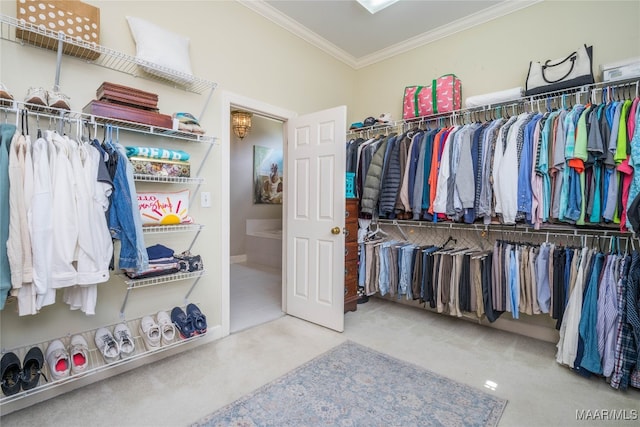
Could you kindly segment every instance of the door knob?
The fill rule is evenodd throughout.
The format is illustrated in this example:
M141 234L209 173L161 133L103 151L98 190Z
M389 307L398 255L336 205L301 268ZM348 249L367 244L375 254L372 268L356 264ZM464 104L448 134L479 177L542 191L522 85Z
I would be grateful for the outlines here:
M339 234L340 232L340 228L338 227L334 227L331 229L331 233L335 235Z

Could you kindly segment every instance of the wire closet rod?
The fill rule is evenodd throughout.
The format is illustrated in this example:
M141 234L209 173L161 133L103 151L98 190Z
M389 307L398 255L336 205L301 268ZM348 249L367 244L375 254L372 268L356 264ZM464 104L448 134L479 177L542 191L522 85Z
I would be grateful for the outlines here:
M398 220L380 219L376 222L380 225L391 225L401 227L434 228L443 229L486 232L537 235L548 235L572 237L579 237L583 236L592 237L604 237L635 238L632 232L622 232L616 229L574 228L563 226L548 226L537 230L531 226L520 226L497 224L468 224L448 222L439 222L404 220Z
M387 132L393 128L416 124L466 116L472 113L483 113L495 109L520 108L528 104L532 105L541 101L545 101L548 104L552 102L561 101L565 104L567 99L571 96L576 96L576 103L580 103L581 96L586 94L591 98L595 97L595 92L600 90L604 99L606 92L608 99L614 98L617 90L622 88L629 89L635 87L635 97L640 96L640 79L634 77L633 79L623 80L612 82L600 82L587 85L569 88L559 91L546 92L542 94L524 97L499 103L492 104L455 110L449 112L417 117L410 119L393 121L386 124L347 130L347 134L355 134L367 132Z

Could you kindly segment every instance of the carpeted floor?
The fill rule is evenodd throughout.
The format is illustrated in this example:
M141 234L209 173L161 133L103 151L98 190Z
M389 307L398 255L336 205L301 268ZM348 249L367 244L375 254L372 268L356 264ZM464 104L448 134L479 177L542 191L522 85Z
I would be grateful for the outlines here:
M204 418L193 425L198 427L235 426L402 426L497 426L506 404L506 400L497 398L485 392L451 380L412 364L400 360L355 343L347 341L261 388Z

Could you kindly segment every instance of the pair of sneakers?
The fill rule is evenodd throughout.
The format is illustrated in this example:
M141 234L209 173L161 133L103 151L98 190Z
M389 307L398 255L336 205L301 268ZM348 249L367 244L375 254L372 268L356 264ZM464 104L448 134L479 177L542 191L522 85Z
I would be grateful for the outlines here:
M41 87L30 87L25 98L25 103L30 104L26 107L36 110L46 110L47 107L66 110L70 110L70 98L61 92L53 91L47 91Z
M171 343L173 342L176 334L175 328L167 312L161 311L156 314L155 320L152 316L144 316L140 322L140 331L147 350L152 350Z
M1 82L0 83L0 106L5 106L10 107L13 103L14 98L13 96L5 85Z
M111 363L120 359L129 357L135 353L135 345L133 337L129 328L125 323L120 323L115 326L112 333L109 329L104 327L97 330L95 336L95 345L102 355L106 363Z
M18 393L21 389L26 391L35 388L39 383L40 375L44 375L42 371L44 363L44 355L39 347L33 347L27 352L21 365L20 360L16 354L12 352L5 353L0 360L1 382L1 389L6 396L10 396Z
M73 335L70 340L69 348L59 339L51 341L46 350L45 356L52 379L56 380L83 373L89 368L89 354L88 343L82 335Z
M191 303L186 306L186 313L181 307L173 307L171 314L171 319L178 330L182 339L187 339L197 335L204 334L207 332L207 326L206 317L196 305Z

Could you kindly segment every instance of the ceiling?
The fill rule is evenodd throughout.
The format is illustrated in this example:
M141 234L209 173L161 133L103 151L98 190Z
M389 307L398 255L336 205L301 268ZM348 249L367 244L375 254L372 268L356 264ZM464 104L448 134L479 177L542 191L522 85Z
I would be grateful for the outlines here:
M354 68L358 69L474 26L529 6L543 0L401 0L373 15L356 1L346 0L237 0L242 4L274 22Z

